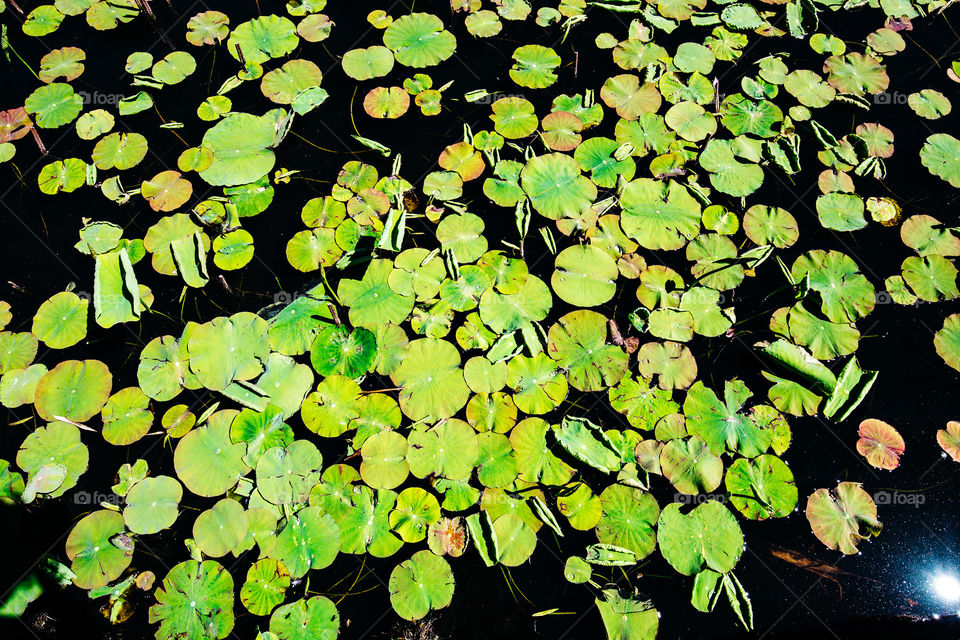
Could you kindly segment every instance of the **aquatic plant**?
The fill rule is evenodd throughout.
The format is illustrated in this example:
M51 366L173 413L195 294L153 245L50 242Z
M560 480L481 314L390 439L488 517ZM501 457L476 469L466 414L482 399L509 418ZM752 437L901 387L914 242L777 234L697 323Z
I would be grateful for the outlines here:
M36 414L13 462L0 460L2 498L25 505L59 498L75 488L98 450L161 437L166 476L139 459L120 468L113 491L123 506L103 501L75 524L58 559L63 576L95 597L110 596L109 619L122 623L129 589L153 590L148 615L159 639L228 637L240 607L260 618L261 639L336 638L341 624L335 601L309 590L309 578L345 553L395 559L387 590L398 617L417 621L456 598L456 557L475 552L487 566L515 567L530 560L543 531L594 531L596 543L566 551L565 579L596 586L596 604L609 639L649 639L657 634L656 588L622 591L593 582L603 568L634 566L656 552L690 585L692 607L709 612L724 597L746 629L754 624L748 590L734 573L745 545L740 521L789 517L801 500L787 458L793 417L823 415L875 468L895 469L906 446L895 428L879 419L864 419L856 434L847 422L878 377L857 362L863 319L873 312L881 282L847 253L807 246L800 231L814 223L831 232L853 232L873 224L896 228L912 255L881 286L896 305L955 299L959 242L952 227L924 213L903 218L900 205L876 187L894 150L894 132L871 119L869 98L889 88L886 60L905 48L904 26L947 3L880 2L876 29L856 44L818 31L818 14L844 9L834 3L565 2L533 11L529 3L452 0L447 22L433 13L369 13L371 30L335 56L361 103L348 117L399 120L401 127L472 102L490 105L456 137L420 142L437 163L424 177L404 176L401 156L353 126L359 151L296 213L272 202L302 168L337 156L318 145L310 159L284 154L287 136L306 137L333 102L317 59L338 18L324 0L289 0L285 15L263 15L235 25L229 14L208 9L189 18L167 56L132 50L119 64L134 91L110 109L89 109L73 86L93 62L76 46L51 49L39 62L39 86L0 114L0 162L15 163L17 149L51 129L90 142L90 158L51 159L32 177L44 198L85 189L103 194L104 210L75 224L76 250L94 261L82 296L71 286L50 296L33 312L1 304L0 339L0 402L9 409L31 405ZM490 38L526 19L561 39L594 15L612 11L631 17L625 33L597 35L595 47L610 51L611 73L575 95L549 93L573 61L562 47L519 45L497 71L537 101L482 88L454 92L459 20L472 38ZM308 291L290 301L177 323L175 334L138 336L144 316L177 313L178 302L145 286L161 276L186 299L250 265L273 238L243 224L258 214L303 222L282 249ZM696 361L704 345L736 337L743 323L732 292L763 269L782 279L776 307L749 309L767 319L767 334L749 347L768 386L760 389ZM23 13L11 2L0 6L23 24L3 37L6 52L28 35L53 43L60 27L82 19L96 32L154 18L148 0L58 0ZM875 503L859 483L843 482L806 498L811 532L827 547L849 555L882 529ZM140 169L160 149L144 112L192 98L202 132L160 173ZM763 188L801 172L801 147L814 147L821 171L810 216ZM923 167L960 188L960 140L934 132L919 151ZM183 554L153 588L153 574L136 568L142 546L170 528L182 536ZM211 96L176 88L204 68L207 51L217 51L231 73ZM816 53L813 69L781 53L751 60L750 47L762 38L795 38ZM96 339L130 330L144 342L113 370L96 357ZM946 364L960 371L960 313L946 317L933 345ZM932 88L908 96L916 116L933 122L951 111L950 99ZM7 600L1 615L18 615L40 591L32 573ZM815 118L850 108L858 125L834 132ZM945 452L960 460L960 433L954 421L936 435ZM676 497L725 492L729 503L711 500L687 509ZM148 209L150 223L142 237L129 237L128 218ZM320 449L331 441L346 455L327 460ZM719 80L734 66L743 72L737 86Z

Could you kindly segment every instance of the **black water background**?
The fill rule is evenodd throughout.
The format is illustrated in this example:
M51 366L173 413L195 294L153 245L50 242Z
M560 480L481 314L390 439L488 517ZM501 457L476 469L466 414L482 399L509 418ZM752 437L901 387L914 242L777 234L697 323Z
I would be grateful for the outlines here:
M864 367L880 369L880 378L863 405L840 426L811 419L792 419L794 442L785 457L797 476L801 510L778 522L742 522L748 545L737 572L753 599L759 637L792 634L808 636L877 637L902 630L901 620L952 613L928 591L930 574L958 566L957 464L943 460L934 435L954 413L958 374L938 360L931 335L960 304L953 302L907 308L883 304L859 325L864 336L858 355ZM299 209L308 198L325 194L343 162L359 157L388 173L389 162L346 137L354 130L349 114L354 82L343 75L330 53L378 43L378 34L364 34L370 4L327 7L337 26L328 42L302 45L292 56L312 59L324 70L329 102L294 124L293 132L338 154L320 152L293 134L278 149L278 166L299 170L304 178L279 186L269 211L243 222L255 238L257 258L243 271L222 273L231 291L212 281L202 292L188 291L181 310L179 281L154 273L144 261L136 271L156 296L155 308L173 316L150 315L139 325L92 331L88 346L71 350L70 357L97 357L115 372L115 390L134 383L135 360L142 343L159 334L180 334L181 322L259 308L315 284L288 266L282 251L287 239L300 228ZM438 86L453 78L441 117L425 118L414 108L398 122L373 122L359 106L367 88L399 83L410 75L398 65L388 78L364 83L352 106L358 131L403 153L403 176L414 182L433 169L441 148L459 138L464 121L476 131L490 127L488 104L471 105L455 98L476 87L526 96L545 114L549 96L598 88L605 77L621 72L591 41L603 31L625 38L627 17L596 10L560 44L559 30L507 23L500 37L476 42L443 2L416 2L416 8L443 16L460 42L456 58L429 72ZM160 217L137 198L119 208L89 188L51 198L36 190L36 175L45 162L69 156L88 158L94 143L78 141L71 127L41 131L51 156L42 159L27 138L18 142L14 162L0 167L1 297L14 305L13 330L27 330L36 306L72 281L81 291L92 288L92 260L71 249L83 216L123 224L128 238L139 237ZM561 573L563 559L591 541L591 534L556 539L545 529L532 561L509 572L529 602L513 594L499 568L485 569L472 553L453 563L458 586L453 605L436 616L436 628L454 638L492 637L597 638L603 634L590 587L566 584ZM930 132L956 132L956 114L924 124L896 97L931 86L956 99L958 91L944 73L958 42L947 15L918 21L905 52L889 59L892 99L867 111L834 105L830 117L816 116L839 137L863 122L880 122L896 133L896 150L883 183L857 178L859 194L897 197L907 215L926 212L951 225L958 221L952 189L920 166L917 153ZM198 71L181 86L166 89L156 98L162 118L186 122L184 129L165 131L155 110L118 120L119 125L146 134L152 147L144 163L126 174L144 179L175 165L178 154L203 136L193 111L237 66L222 47L197 49L183 42L184 22L202 6L174 1L178 15L156 2L157 27L198 58ZM803 249L837 249L852 255L878 289L909 254L897 231L873 225L852 235L824 232L813 213L818 167L812 135L804 130L803 172L795 184L777 171L766 171L764 188L749 201L788 207L800 221L801 242L781 255L788 265ZM110 32L92 32L80 18L68 18L57 33L39 40L22 36L8 8L2 19L11 26L11 44L35 69L47 47L80 46L89 54L85 74L72 83L78 91L130 94L122 60L132 50L149 49L160 59L170 48L143 18ZM918 491L924 503L880 506L885 531L857 556L842 559L815 541L801 512L806 494L840 480L862 481L868 491ZM727 377L740 376L762 398L767 387L750 344L768 336L762 331L770 311L789 302L787 294L767 295L786 283L770 261L734 292L740 318L764 311L760 318L739 325L736 338L693 341L702 379L717 389ZM91 508L66 498L19 511L3 510L2 591L47 551L63 560L63 541L72 523ZM27 626L5 625L2 637L152 637L144 600L128 623L111 630L80 589L50 592L27 610ZM690 582L656 559L625 576L663 612L661 638L744 637L724 602L713 615L699 614L688 605ZM387 637L398 625L381 582L417 546L409 545L391 559L368 559L356 593L339 602L344 638ZM92 462L78 489L107 493L119 464L146 457L153 473L172 473L171 452L150 439L118 450L84 434ZM908 442L903 464L893 474L871 470L854 451L857 423L868 416L894 423ZM554 46L564 60L557 85L540 92L515 87L506 74L514 47L530 42ZM135 565L163 576L167 567L187 557L181 542L193 520L186 510L175 528L142 541ZM18 106L38 83L16 59L1 65L0 109ZM853 573L828 581L770 556L771 545L795 550ZM790 65L816 68L819 57L801 42L770 38L750 48L747 60L787 50ZM493 234L515 242L512 212L488 206L476 185L464 195ZM826 22L852 44L882 24L882 13L863 9ZM311 590L342 592L359 568L359 559L343 555L332 567L312 575ZM230 93L235 111L263 112L267 105L255 82ZM12 460L21 441L38 424L32 420L3 430L0 457ZM721 92L734 93L750 65L718 63ZM258 13L253 3L210 3L229 14L234 26ZM601 311L620 318L632 308L632 286ZM256 621L238 606L236 638L254 638ZM322 446L327 465L344 453L344 445L310 438ZM682 256L645 253L646 260L685 268ZM528 257L544 251L534 220L527 244ZM600 404L589 417L612 426L618 418ZM51 366L65 357L42 349L37 360ZM924 622L918 636L956 631ZM661 503L674 494L665 481L653 487ZM575 614L530 618L532 612L554 608ZM6 411L8 424L30 416L29 410ZM598 133L610 134L614 120L609 109ZM534 271L548 278L552 261L544 258ZM204 509L211 502L185 497L184 505ZM262 3L263 13L282 12L281 3ZM233 572L239 589L248 561ZM203 184L194 178L195 200L204 195ZM620 571L609 571L610 580L627 583ZM681 40L672 37L661 41L670 51ZM193 409L198 413L211 401L207 398ZM297 422L298 437L310 436ZM406 12L399 2L390 13Z

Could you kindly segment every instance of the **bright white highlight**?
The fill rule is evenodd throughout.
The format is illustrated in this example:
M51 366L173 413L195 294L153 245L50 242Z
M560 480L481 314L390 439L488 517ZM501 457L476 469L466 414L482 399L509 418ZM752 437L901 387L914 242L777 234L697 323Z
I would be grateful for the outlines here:
M955 602L960 601L960 581L955 575L943 573L934 575L931 582L931 587L936 596L943 601L948 602Z

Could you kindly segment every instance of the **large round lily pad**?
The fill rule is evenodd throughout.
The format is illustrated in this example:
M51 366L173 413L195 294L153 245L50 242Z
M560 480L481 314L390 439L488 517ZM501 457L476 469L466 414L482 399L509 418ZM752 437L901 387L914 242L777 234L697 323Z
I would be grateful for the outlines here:
M417 620L427 615L429 611L444 608L451 602L454 590L454 576L447 561L428 550L420 550L408 560L395 567L391 573L389 581L390 601L399 616L408 620Z
M59 364L42 377L37 385L35 393L35 407L39 415L44 419L50 421L60 417L82 423L93 417L106 403L112 388L112 376L107 366L98 360L87 360L83 361L69 360Z
M124 532L124 521L120 514L112 511L100 510L87 515L74 526L66 540L66 555L71 561L71 569L75 575L73 583L84 589L92 589L104 586L121 575L124 570L129 566L133 556L133 545L125 546L114 543L114 538Z
M230 573L220 564L213 560L202 561L188 560L176 565L170 570L155 594L157 603L149 608L149 622L160 622L156 635L159 640L174 640L185 637L221 640L229 635L234 625L234 582Z

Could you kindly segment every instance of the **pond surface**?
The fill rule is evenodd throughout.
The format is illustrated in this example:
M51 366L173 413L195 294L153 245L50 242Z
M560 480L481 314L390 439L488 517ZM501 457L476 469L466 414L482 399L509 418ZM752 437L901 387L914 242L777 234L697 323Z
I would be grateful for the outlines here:
M761 524L740 519L748 545L736 572L753 601L757 638L960 637L960 508L957 464L943 456L934 435L949 420L957 419L960 375L937 358L931 339L946 315L960 311L960 301L905 307L881 303L860 327L864 337L858 355L864 369L880 369L879 379L861 406L842 424L792 417L793 443L785 456L797 479L801 508L787 518ZM256 257L249 267L180 300L181 286L145 269L140 276L154 291L157 309L181 309L182 319L151 315L128 336L121 330L91 342L80 356L98 358L129 377L115 380L115 389L135 383L134 368L122 364L137 335L179 334L181 320L198 320L284 301L317 283L289 267L283 252L287 239L302 227L298 213L306 199L323 194L344 162L356 157L388 171L387 161L351 140L351 103L359 132L402 153L404 174L410 181L434 169L437 155L469 123L475 131L488 127L489 105L450 100L443 114L431 120L414 113L398 123L375 122L363 114L350 81L327 52L347 50L359 37L372 3L339 3L326 9L337 25L324 47L310 47L309 54L326 73L322 84L332 96L318 111L296 122L281 151L282 166L302 172L291 184L279 189L269 212L243 222L256 239ZM82 218L107 219L126 227L125 237L141 237L157 216L139 201L118 209L89 188L51 199L36 190L36 175L45 160L29 145L19 144L15 164L0 165L0 297L19 309L32 309L72 281L81 292L92 284L92 261L72 249ZM566 557L594 539L591 534L555 539L544 529L532 561L508 572L485 568L472 552L453 564L458 587L451 607L429 617L440 636L458 639L501 637L592 639L603 633L591 586L567 584L560 570ZM562 42L536 28L509 25L502 35L482 42L471 39L457 19L450 27L460 42L451 97L478 88L521 94L505 74L514 48L529 41L555 47L566 62L550 95L594 88L615 69L592 43L599 32L624 33L629 17L596 10ZM804 171L803 182L789 184L781 174L767 181L756 199L788 208L800 222L801 242L781 255L787 264L808 248L839 249L853 256L878 289L909 253L895 229L872 226L851 236L822 230L813 211L817 176ZM883 185L907 215L924 212L957 225L956 193L920 166L917 155L929 131L895 95L889 103L874 106L875 119L896 132L896 152ZM390 608L385 582L396 561L342 557L314 578L311 588L347 595L339 602L343 638L389 638L400 626ZM661 638L746 638L725 602L708 616L688 605L690 584L657 559L626 571L607 571L606 578L619 584L632 583L661 610ZM862 482L878 503L884 532L853 557L828 551L812 535L802 509L810 492L846 480ZM152 638L144 605L121 628L109 628L79 588L47 593L27 610L26 625L5 621L0 638ZM63 499L28 510L0 510L0 540L7 552L0 570L2 592L43 552L61 553L66 532L89 505ZM128 89L117 50L147 49L162 55L170 48L147 21L141 20L114 31L95 34L65 22L56 42L85 48L88 69L73 85L107 102ZM892 86L902 95L932 86L953 98L960 96L944 72L960 45L947 13L917 22L905 52L888 60ZM765 317L739 324L733 337L691 342L705 383L714 387L736 374L761 393L766 387L752 343L762 339ZM153 131L151 155L139 169L144 176L173 165L187 142L199 141L192 99L177 105L167 98L158 113L142 115L144 131L168 120L188 122L184 129ZM123 450L91 446L93 463L77 489L88 492L108 492L115 468L143 456L155 473L171 472L171 451L149 438ZM893 424L908 442L902 465L894 473L873 470L855 450L856 424L871 416ZM740 316L782 305L788 296L770 300L767 293L785 284L778 269L769 264L735 291ZM183 96L212 94L235 65L207 47L198 54L198 72L184 85ZM142 566L164 576L166 563L181 560L186 518L173 529L154 537ZM37 84L16 58L3 64L2 108L16 107ZM154 1L158 27L181 47L185 21L202 3L173 1L174 10ZM9 425L0 436L0 457L11 459L33 424L28 410L4 410ZM882 13L867 8L834 21L852 41L882 25ZM56 131L41 131L52 157L88 157L90 147ZM2 15L20 56L35 63L45 52L42 42L22 37L10 10ZM749 59L787 49L795 60L814 55L801 41L759 41ZM842 135L866 117L850 108L821 122ZM210 3L208 8L228 8L233 25L257 14L254 2ZM235 110L262 109L254 86L232 92ZM724 65L719 87L735 92L746 65ZM233 638L252 639L257 634L252 617L239 616ZM956 113L932 124L932 131L958 132ZM589 418L614 425L619 416L601 405ZM323 442L324 460L334 460L344 452L341 444ZM415 8L447 16L444 3L420 1ZM801 159L804 167L818 166L813 148L806 148ZM645 253L649 263L678 261L678 257ZM659 477L654 494L669 495L669 485ZM532 613L555 608L562 614L531 618ZM542 110L546 102L536 95L524 95ZM552 260L545 260L540 277L549 278ZM56 354L46 353L38 361L56 362ZM512 217L501 224L508 238Z

